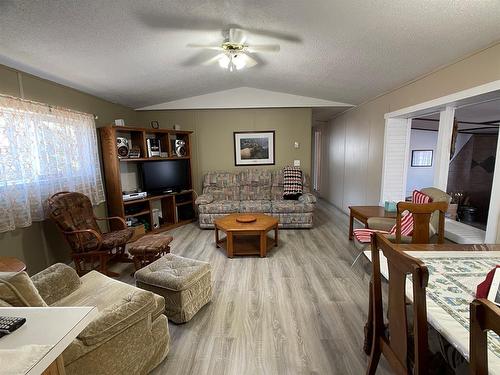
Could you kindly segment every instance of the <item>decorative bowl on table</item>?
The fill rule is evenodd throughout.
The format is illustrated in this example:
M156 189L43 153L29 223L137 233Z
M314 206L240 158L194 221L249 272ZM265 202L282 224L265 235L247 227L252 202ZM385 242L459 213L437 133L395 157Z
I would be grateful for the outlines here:
M256 217L252 215L244 214L245 215L240 215L236 217L236 221L242 223L249 223L254 222L256 221Z

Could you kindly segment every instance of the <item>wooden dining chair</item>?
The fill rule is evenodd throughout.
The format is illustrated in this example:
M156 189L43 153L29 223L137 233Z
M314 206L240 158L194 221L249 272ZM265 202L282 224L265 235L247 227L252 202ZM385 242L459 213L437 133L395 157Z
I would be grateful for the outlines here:
M395 243L401 243L401 225L403 212L407 211L411 213L413 217L413 230L411 243L418 244L425 244L430 243L430 229L431 217L436 211L439 215L437 232L437 243L444 243L444 234L445 214L448 209L448 202L436 202L421 204L406 202L398 202L397 207Z
M488 375L488 367L487 330L493 330L496 334L500 334L500 308L492 302L486 299L476 299L470 303L470 362L470 375Z
M428 354L426 291L429 275L427 268L421 261L395 249L390 241L378 233L372 237L371 251L373 271L370 292L371 290L373 329L371 350L366 373L370 375L375 374L382 353L395 374L413 374L418 375L427 374L428 368L427 358ZM389 276L388 291L388 325L384 321L384 315L379 250L383 253L387 260ZM411 275L413 290L413 301L412 305L413 317L413 326L411 333L408 329L408 322L406 298L406 283L407 275ZM414 349L409 348L409 341Z

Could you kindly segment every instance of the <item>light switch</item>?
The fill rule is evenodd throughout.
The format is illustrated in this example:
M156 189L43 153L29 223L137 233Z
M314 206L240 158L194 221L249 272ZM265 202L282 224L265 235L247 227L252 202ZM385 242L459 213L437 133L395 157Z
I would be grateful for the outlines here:
M300 165L300 160L294 160L294 165L295 167L299 167Z
M300 147L300 146L299 142L295 141L294 144L294 148L297 149Z

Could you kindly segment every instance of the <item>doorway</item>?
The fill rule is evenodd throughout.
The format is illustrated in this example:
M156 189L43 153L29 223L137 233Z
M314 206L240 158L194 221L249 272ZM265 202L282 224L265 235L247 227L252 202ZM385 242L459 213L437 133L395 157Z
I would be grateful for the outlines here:
M314 128L313 131L313 189L315 192L319 192L321 183L320 177L321 171L321 156L322 150L321 145L322 141L321 136L321 128Z
M411 167L411 136L414 120L422 120L427 123L433 122L438 125L436 147L433 151L432 164L434 175L432 185L453 195L454 201L462 207L462 213L458 214L460 222L447 219L445 230L450 235L446 237L460 243L494 243L500 241L500 166L495 162L500 146L498 128L500 124L500 80L489 83L389 113L385 115L386 123L384 141L384 154L381 193L381 205L386 200L404 200L411 187L407 185ZM464 158L466 150L470 148L473 152L476 143L475 157ZM468 173L469 179L462 176ZM460 164L461 159L467 160ZM476 179L481 183L475 184Z

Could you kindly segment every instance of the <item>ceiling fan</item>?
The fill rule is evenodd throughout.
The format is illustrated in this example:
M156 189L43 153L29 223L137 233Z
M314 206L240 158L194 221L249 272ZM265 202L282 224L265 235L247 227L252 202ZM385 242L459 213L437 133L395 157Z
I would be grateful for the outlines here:
M202 65L209 65L217 63L221 68L229 70L231 72L245 68L253 67L259 63L255 56L251 55L255 53L266 52L278 52L281 47L277 44L253 45L246 43L248 32L242 29L236 28L230 28L227 33L227 37L220 45L187 44L187 47L220 51L220 53L213 57L203 62Z

